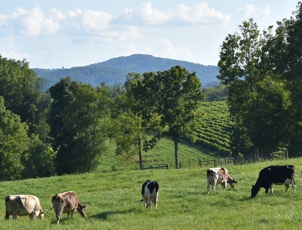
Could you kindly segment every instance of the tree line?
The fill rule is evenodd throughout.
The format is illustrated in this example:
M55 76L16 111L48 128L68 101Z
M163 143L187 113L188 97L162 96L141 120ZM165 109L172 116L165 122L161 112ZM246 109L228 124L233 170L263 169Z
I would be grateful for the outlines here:
M228 103L231 115L235 121L236 126L233 132L232 139L232 151L234 155L243 154L252 149L256 150L263 149L273 149L277 147L287 147L301 142L302 116L301 95L302 77L301 79L302 57L302 3L298 2L297 9L289 19L285 19L277 22L277 27L274 31L273 25L261 32L258 28L257 24L251 19L242 23L239 27L240 31L234 34L230 34L226 37L221 46L219 65L219 78L222 84L226 85L228 92Z
M195 72L191 73L179 65L164 71L128 74L124 85L109 86L102 82L96 87L75 81L68 77L62 78L45 92L40 90L43 85L43 79L38 78L27 62L0 57L0 139L0 163L1 167L0 180L6 180L88 172L93 171L100 163L100 158L106 151L108 141L114 141L116 146L115 153L125 160L137 154L142 167L142 152L154 147L161 138L168 137L172 139L174 144L175 168L179 168L178 143L184 138L189 139L193 142L198 140L204 113L199 107L204 100L227 100L231 118L234 122L230 136L231 154L237 156L248 154L252 151L262 149L288 148L301 142L302 112L300 93L302 86L300 74L302 51L302 6L299 1L296 10L291 18L282 20L274 31L272 26L262 32L258 30L257 24L251 19L239 26L240 32L228 35L221 45L220 59L218 64L220 85L212 88L201 89L201 83Z

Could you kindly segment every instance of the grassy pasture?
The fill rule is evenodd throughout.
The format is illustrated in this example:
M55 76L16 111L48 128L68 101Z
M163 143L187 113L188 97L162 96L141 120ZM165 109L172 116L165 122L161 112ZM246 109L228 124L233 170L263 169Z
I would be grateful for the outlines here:
M227 167L232 175L239 182L234 190L228 186L226 191L222 191L221 186L217 187L216 192L212 192L208 195L206 189L206 168L195 167L180 169L137 171L133 170L102 173L85 174L46 178L33 179L0 183L0 217L0 229L115 229L300 229L302 220L301 212L302 192L302 183L296 178L297 188L295 193L291 187L287 195L283 186L274 186L275 197L265 196L262 188L255 199L250 199L250 189L255 182L261 169L272 164L282 165L287 164L295 164L297 177L302 177L302 158L279 161L267 162L235 166L231 164ZM48 209L43 220L30 221L28 217L18 217L17 221L12 220L12 216L8 221L4 219L5 211L4 197L9 194L33 194L39 196L43 209ZM51 207L51 197L58 192L63 192L69 190L77 192L81 202L87 205L87 219L82 218L77 212L73 220L67 220L64 213L59 227L55 222L55 214ZM160 184L158 210L145 210L140 195L141 186L146 179L156 179Z

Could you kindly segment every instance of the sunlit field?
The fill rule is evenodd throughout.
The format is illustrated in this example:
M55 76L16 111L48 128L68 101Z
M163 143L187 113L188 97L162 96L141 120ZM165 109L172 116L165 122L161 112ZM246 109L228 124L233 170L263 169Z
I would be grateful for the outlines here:
M227 166L231 174L238 182L236 189L231 189L229 185L224 192L219 184L215 192L211 192L208 196L206 185L206 167L201 168L197 167L178 169L147 170L141 171L137 170L75 175L8 182L1 182L0 191L1 196L0 205L0 229L300 229L302 220L301 212L302 192L302 184L298 178L302 177L302 158L271 162L267 161L258 163L235 166L231 164ZM266 196L262 188L255 199L250 199L250 188L255 183L260 169L273 164L284 165L293 163L296 167L296 179L297 189L294 193L292 186L286 194L284 186L274 186L275 196ZM9 194L31 194L39 196L43 209L48 209L43 220L30 221L28 217L19 217L15 222L11 216L9 221L4 218L5 212L4 197ZM51 197L56 193L64 192L72 189L77 193L81 202L87 205L87 218L82 218L77 212L74 219L68 221L64 213L59 227L57 226L54 212L51 208ZM146 179L157 180L160 186L158 207L157 212L154 208L146 210L141 201L141 186Z

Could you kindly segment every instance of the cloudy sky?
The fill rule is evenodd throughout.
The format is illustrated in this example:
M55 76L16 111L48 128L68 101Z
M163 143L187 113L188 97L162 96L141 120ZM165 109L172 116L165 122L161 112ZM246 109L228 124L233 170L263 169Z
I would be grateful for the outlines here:
M258 25L260 30L266 29L270 25L275 25L278 20L290 17L296 8L297 0L278 1L274 0L234 0L230 1L216 0L201 1L195 0L152 0L148 1L134 0L129 1L119 0L98 1L94 0L53 0L49 1L41 0L34 1L28 0L1 1L0 14L0 55L7 58L21 60L26 59L29 63L31 68L68 68L78 66L83 66L121 56L127 56L133 54L150 54L154 56L187 61L207 65L218 65L220 46L228 34L234 34L243 21L253 18Z

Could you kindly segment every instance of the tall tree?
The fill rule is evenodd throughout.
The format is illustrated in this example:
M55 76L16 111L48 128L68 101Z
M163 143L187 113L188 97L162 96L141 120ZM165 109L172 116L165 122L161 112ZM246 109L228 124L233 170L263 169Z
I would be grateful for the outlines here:
M21 122L20 116L17 115L6 109L4 105L4 98L0 96L0 168L1 166L0 175L0 180L22 179L22 171L24 167L21 162L21 158L24 152L28 149L29 143L29 139L27 135L27 128L25 124Z
M221 46L220 59L218 63L220 74L218 77L223 84L227 85L228 91L228 103L230 107L230 112L237 122L237 127L241 127L239 133L245 134L248 139L245 143L251 141L253 148L257 149L262 148L275 148L284 142L284 138L288 133L288 121L287 117L288 108L290 104L289 96L289 92L285 89L285 85L280 78L281 74L277 67L280 62L278 59L278 48L282 42L281 32L276 37L271 35L272 26L261 34L257 25L251 18L248 22L246 20L240 27L240 32L233 35L228 35Z
M284 19L283 22L279 22L279 27L285 31L286 36L286 40L283 44L285 48L285 52L283 52L284 56L281 56L284 61L284 65L282 65L284 73L284 78L286 81L286 85L287 89L291 92L290 95L292 102L290 109L292 113L292 124L294 125L294 129L295 133L301 133L302 127L302 100L301 102L302 94L302 32L302 2L298 2L296 11L294 11L292 16L289 20Z
M51 133L54 139L54 147L57 151L56 162L56 170L59 175L63 174L89 172L96 168L100 154L105 147L104 142L106 138L106 125L108 121L107 117L103 111L98 108L100 99L100 96L96 90L89 85L84 84L72 81L69 77L62 79L55 85L50 88L50 91L53 101L51 108L51 118L50 122L51 126Z
M5 100L5 104L6 108L21 117L22 122L26 122L29 127L29 133L35 133L35 130L42 124L39 122L45 120L45 115L44 111L49 108L50 104L46 94L38 90L38 88L41 83L41 79L38 78L36 74L33 70L29 68L29 63L24 60L22 61L10 59L2 58L0 54L0 96L3 96ZM45 122L44 126L48 124Z
M190 130L198 124L199 113L198 109L204 95L201 90L201 83L195 72L189 73L186 69L179 66L175 66L168 70L162 72L158 70L157 75L153 72L143 74L142 80L138 80L131 86L131 90L135 98L140 102L135 105L135 111L139 111L138 115L142 115L143 119L147 122L152 122L155 116L160 119L159 124L161 128L160 136L166 136L171 137L174 143L175 167L179 169L178 144L182 137L189 137L193 140L196 138Z

